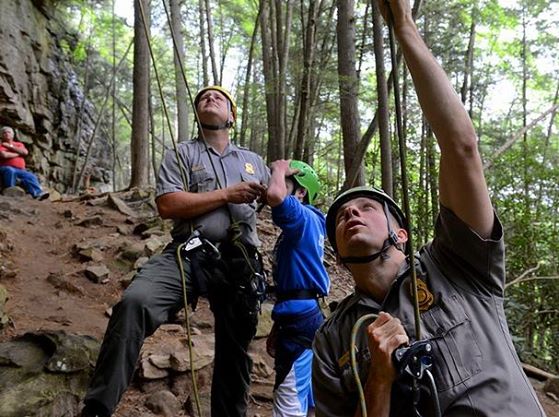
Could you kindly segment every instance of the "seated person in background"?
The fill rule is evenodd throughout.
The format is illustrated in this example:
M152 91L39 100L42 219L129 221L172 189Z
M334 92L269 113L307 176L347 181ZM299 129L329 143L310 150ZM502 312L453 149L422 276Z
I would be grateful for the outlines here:
M4 188L14 187L19 180L21 186L36 199L43 200L49 197L48 193L43 191L36 176L25 169L25 161L23 157L27 156L28 152L24 144L14 140L14 132L12 128L8 127L3 127L0 131L1 138L0 149L0 180Z

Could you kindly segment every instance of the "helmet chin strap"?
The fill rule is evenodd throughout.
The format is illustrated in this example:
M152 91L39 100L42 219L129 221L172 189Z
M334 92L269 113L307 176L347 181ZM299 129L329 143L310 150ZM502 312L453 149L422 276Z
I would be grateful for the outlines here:
M383 261L389 258L390 256L387 252L390 247L394 245L397 249L398 238L396 234L392 229L390 222L389 211L388 206L385 201L383 205L385 215L387 220L388 238L383 242L383 246L381 250L373 254L364 256L355 256L341 257L340 259L343 264L363 264L371 262L375 260L380 257Z
M216 131L219 130L224 130L229 129L232 127L233 123L229 121L224 124L216 125L211 125L203 123L200 123L203 129L212 130Z
M233 126L233 122L229 120L231 113L231 104L229 103L227 107L228 111L226 119L227 121L223 124L213 125L207 124L200 122L200 126L201 125L203 129L215 131L220 130L225 130L229 129Z

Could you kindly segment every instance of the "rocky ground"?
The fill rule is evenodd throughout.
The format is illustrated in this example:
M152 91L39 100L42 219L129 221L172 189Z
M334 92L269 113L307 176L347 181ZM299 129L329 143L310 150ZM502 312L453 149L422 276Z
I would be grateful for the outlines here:
M71 199L53 195L49 201L39 202L24 196L0 196L0 352L0 405L0 415L72 415L77 413L78 405L112 306L131 279L134 270L152 254L160 250L169 239L169 224L157 220L149 194L137 191L113 195L94 195ZM213 321L207 303L202 301L191 316L195 356L191 366L186 347L186 338L180 315L175 322L165 325L145 342L137 374L115 413L116 417L187 416L195 406L192 399L191 368L195 368L203 409L208 409L213 355ZM273 360L265 352L265 338L270 327L269 312L271 305L265 305L257 338L250 347L254 365L249 416L270 416L273 380ZM336 266L332 253L327 253L326 261L333 283L333 290L329 300L338 300L352 289L349 276ZM258 226L268 271L271 251L278 232L271 223L268 212L263 210ZM23 369L32 362L15 354L15 350L34 350L39 344L42 352L17 385L9 372L16 368ZM543 382L533 381L549 417L559 417L559 401L543 392ZM37 414L8 414L7 404L22 406L27 402ZM58 375L65 388L57 391L53 388L45 388L45 383ZM30 388L30 376L40 376L38 386Z

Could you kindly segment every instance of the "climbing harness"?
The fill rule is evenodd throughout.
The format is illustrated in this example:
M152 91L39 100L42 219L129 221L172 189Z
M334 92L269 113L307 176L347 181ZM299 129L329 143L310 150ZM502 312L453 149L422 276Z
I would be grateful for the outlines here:
M410 209L408 189L408 179L406 165L406 155L401 112L400 93L397 72L397 63L393 24L393 15L388 0L385 0L388 18L388 29L390 48L390 54L393 71L393 89L401 175L404 212L407 220L408 238L406 246L410 267L412 301L414 312L415 334L415 341L408 346L404 346L395 350L393 354L393 363L399 376L407 374L412 378L412 385L413 405L415 417L421 417L419 410L420 391L419 384L426 377L433 402L436 417L441 417L440 405L434 378L430 370L433 363L431 342L421 339L421 327L420 310L418 296L418 281L414 258L413 230L410 220ZM350 351L351 367L356 382L360 403L362 417L367 417L366 403L363 388L360 380L356 358L356 340L357 332L365 321L378 318L378 314L368 314L358 318L352 329ZM392 239L390 225L389 223L389 236L380 252L369 257L349 260L355 262L368 262L382 256L390 245L387 241ZM388 219L388 206L384 200L384 210Z

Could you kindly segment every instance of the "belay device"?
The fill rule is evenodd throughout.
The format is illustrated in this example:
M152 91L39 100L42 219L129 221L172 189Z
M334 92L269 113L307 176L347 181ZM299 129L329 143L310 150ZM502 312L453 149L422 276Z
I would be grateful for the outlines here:
M424 340L414 342L410 345L396 349L393 353L393 363L399 375L407 374L413 378L413 404L416 417L421 417L418 408L420 397L419 382L426 376L428 381L436 417L440 417L441 415L439 400L436 386L433 375L430 370L433 363L432 353L433 349L430 341Z

